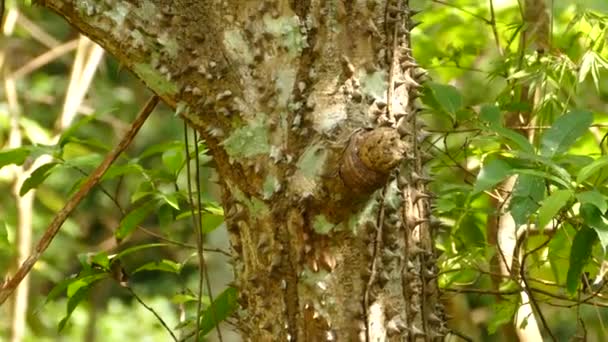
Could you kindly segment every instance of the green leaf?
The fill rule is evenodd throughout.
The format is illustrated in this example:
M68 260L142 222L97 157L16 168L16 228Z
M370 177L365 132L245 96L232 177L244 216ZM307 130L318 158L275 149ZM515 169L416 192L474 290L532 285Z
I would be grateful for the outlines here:
M175 304L182 304L192 302L197 302L197 300L196 296L191 295L187 294L177 294L172 297L171 302ZM204 296L202 301L204 305L209 305L210 303L208 296Z
M70 159L66 159L64 163L66 166L75 168L80 169L93 168L98 166L103 160L103 156L97 153L93 153L82 156L75 157Z
M540 205L539 203L542 201L545 195L545 180L541 177L530 175L519 175L513 190L512 198L509 205L509 210L515 222L519 226L528 222L530 215L536 212Z
M211 232L219 227L224 221L224 216L222 215L218 215L210 213L204 213L202 216L202 232L206 234Z
M108 254L105 252L101 252L96 254L91 258L91 265L94 266L96 265L107 271L108 270L110 269L110 264Z
M168 150L174 149L175 150L184 150L184 144L180 141L171 141L173 142L164 143L153 145L145 149L138 157L138 159L143 159L155 155L160 154Z
M580 282L581 275L584 268L590 259L593 246L597 239L595 231L585 226L584 225L576 234L573 241L570 254L568 274L567 272L566 288L572 296L576 291Z
M489 123L491 126L494 125L500 126L501 124L501 115L500 110L496 105L490 104L486 104L481 107L480 114L480 119L484 121Z
M491 188L495 185L502 181L508 176L512 173L512 168L510 164L502 160L498 159L494 159L489 162L484 164L478 175L473 191L474 194L487 190Z
M586 133L593 121L593 115L590 111L575 110L561 116L553 123L552 127L545 132L541 138L541 147L540 154L547 157L553 157L558 154L565 152L576 142L576 140Z
M185 160L184 151L181 149L170 149L163 152L162 157L162 161L165 166L171 173L176 174L180 171L184 164Z
M19 195L22 196L26 194L30 190L39 186L52 172L51 171L59 164L55 162L53 162L42 165L31 173L29 177L24 181L20 190Z
M576 179L577 183L581 184L597 172L602 169L608 165L608 154L595 160L589 164L580 169Z
M77 292L73 293L73 295L69 297L67 304L67 310L66 314L63 319L59 322L58 329L60 331L62 331L67 323L73 312L80 302L85 299L89 291L90 287L83 287L79 288Z
M30 147L20 147L17 148L0 152L0 168L11 164L22 165L30 154Z
M164 228L168 227L174 220L174 212L171 206L164 204L163 203L158 210L157 215L159 222L159 227Z
M143 174L143 168L141 165L133 163L122 165L112 165L107 171L102 178L102 182L108 180L128 174Z
M123 257L130 254L144 249L162 247L170 246L170 244L164 243L153 243L149 244L137 245L126 249L120 252L113 256L113 258L121 259Z
M127 236L145 219L146 219L150 212L157 208L157 203L154 201L150 201L140 206L130 212L122 219L120 224L118 228L115 233L116 239L123 239Z
M499 327L505 324L511 323L513 316L518 308L518 304L516 300L510 300L506 299L493 304L493 310L494 314L489 321L488 328L488 333L492 335L496 332Z
M490 128L494 131L500 136L507 139L514 143L517 148L521 151L530 153L534 153L534 148L528 140L522 135L510 129L495 125L491 125Z
M430 94L439 106L438 109L448 114L454 119L457 111L462 108L463 104L463 98L459 91L456 87L449 85L441 84L432 82L428 82L425 86L426 86Z
M210 306L203 311L200 327L200 331L202 335L205 335L213 329L218 324L230 316L237 306L237 289L232 287L228 287L216 298Z
M591 190L593 191L588 191L576 194L578 201L582 204L589 204L593 205L598 208L601 213L605 213L608 209L608 204L605 196L596 190Z
M63 132L59 141L59 146L63 147L64 145L70 141L70 138L74 137L76 132L79 128L92 121L95 117L96 116L90 115L86 116L78 121L79 122L74 123Z
M573 193L569 190L558 190L554 192L543 201L538 213L538 230L543 231L545 226L547 225L568 202L573 196Z
M564 188L572 188L572 185L565 180L561 178L555 176L548 172L540 170L530 169L513 169L513 173L520 175L525 175L536 176L550 180L557 184L561 185Z
M143 271L157 271L173 273L178 274L181 272L182 265L171 260L165 259L159 261L149 262L138 268L131 274L134 274Z
M581 216L586 224L593 229L596 233L604 252L606 252L608 245L608 220L599 210L596 206L589 204L583 204L580 208L580 212Z
M165 203L178 210L180 209L179 205L178 194L177 192L169 193L168 194L160 192L159 194L158 192L158 197Z

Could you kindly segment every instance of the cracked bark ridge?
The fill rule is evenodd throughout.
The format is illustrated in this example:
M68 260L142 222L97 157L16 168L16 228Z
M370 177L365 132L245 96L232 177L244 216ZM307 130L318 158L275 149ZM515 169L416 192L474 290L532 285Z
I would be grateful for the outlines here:
M386 183L390 174L402 160L407 149L407 144L401 140L399 134L395 129L387 127L383 127L365 132L356 132L351 139L344 153L340 168L340 176L347 187L352 191L359 194L370 193L377 189Z

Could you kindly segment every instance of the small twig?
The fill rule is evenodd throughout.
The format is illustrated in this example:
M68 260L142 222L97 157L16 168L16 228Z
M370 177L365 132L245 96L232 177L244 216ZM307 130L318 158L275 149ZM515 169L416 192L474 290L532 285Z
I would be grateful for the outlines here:
M27 75L33 71L45 65L67 53L76 48L78 44L78 39L72 40L57 46L45 52L31 60L29 62L13 72L11 76L12 78L17 79L21 78Z
M501 56L503 55L503 51L501 46L500 44L500 40L498 32L496 26L496 20L494 7L493 0L489 0L490 10L490 15L491 17L489 25L491 26L495 41L498 51Z
M130 129L116 147L106 156L104 160L89 177L79 190L79 191L72 196L65 205L55 216L38 242L34 251L22 264L14 275L0 287L0 305L4 303L27 274L28 274L47 248L65 221L83 199L99 182L101 178L116 159L130 144L133 139L159 101L159 97L156 95L150 98L135 120L132 124Z
M149 311L158 319L161 324L168 332L171 336L175 342L176 342L180 341L178 339L173 332L159 314L152 308L145 303L134 291L130 286L124 286L131 294L143 307Z
M486 18L476 14L472 12L462 8L454 4L451 4L442 0L432 0L432 2L436 3L453 8L459 10L480 20L489 25L493 24L492 23L491 21Z

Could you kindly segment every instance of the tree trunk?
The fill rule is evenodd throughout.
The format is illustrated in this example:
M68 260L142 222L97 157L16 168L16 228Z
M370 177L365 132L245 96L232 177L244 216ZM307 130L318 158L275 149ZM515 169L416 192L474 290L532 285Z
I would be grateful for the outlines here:
M239 326L246 341L327 341L440 340L447 332L438 297L429 200L423 166L428 157L418 145L421 132L414 103L424 71L418 68L410 53L409 32L413 24L407 1L139 1L47 0L43 2L113 54L202 134L215 160L221 180L226 221L231 240L239 298Z

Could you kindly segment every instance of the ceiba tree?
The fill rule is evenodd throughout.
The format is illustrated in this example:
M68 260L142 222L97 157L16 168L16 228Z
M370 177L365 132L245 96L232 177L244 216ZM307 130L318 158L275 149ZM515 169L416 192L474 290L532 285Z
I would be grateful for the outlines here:
M424 164L430 157L421 146L424 135L415 102L424 74L411 55L410 32L414 25L408 0L277 1L133 0L44 0L41 5L50 8L116 57L203 136L217 165L235 269L235 284L239 292L238 326L245 339L255 341L363 341L440 340L448 333L442 308L438 298L436 259L432 241L433 227Z

